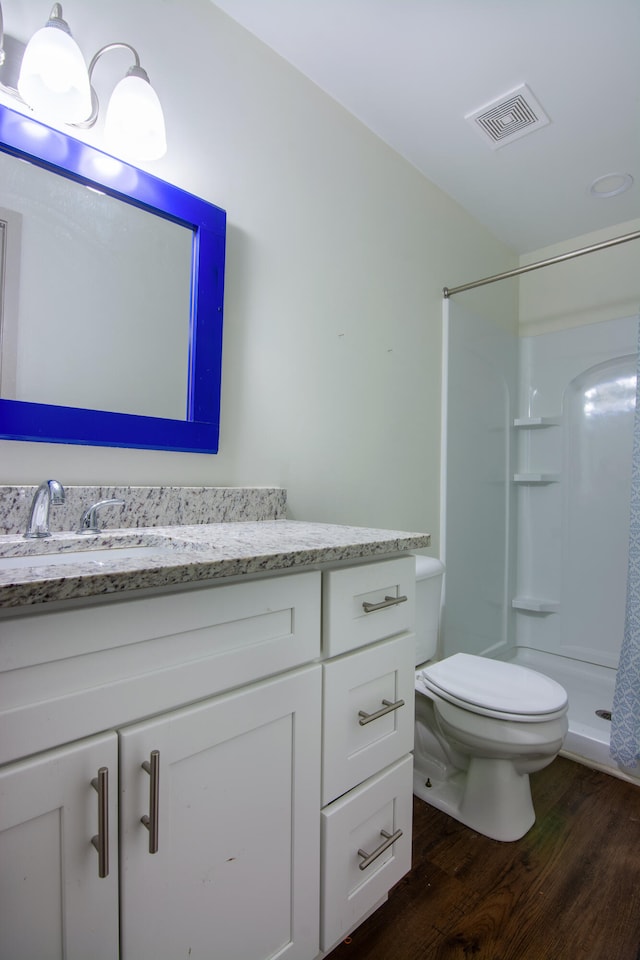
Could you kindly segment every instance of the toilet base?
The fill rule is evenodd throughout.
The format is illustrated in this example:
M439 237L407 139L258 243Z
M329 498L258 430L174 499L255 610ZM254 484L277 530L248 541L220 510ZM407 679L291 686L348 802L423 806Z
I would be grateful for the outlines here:
M430 787L425 785L426 778L423 771L414 768L413 792L416 796L474 830L493 839L501 841L515 841L525 835L535 822L535 814L532 802L528 774L518 774L512 762L498 759L473 758L466 771L459 771L443 779L429 777Z

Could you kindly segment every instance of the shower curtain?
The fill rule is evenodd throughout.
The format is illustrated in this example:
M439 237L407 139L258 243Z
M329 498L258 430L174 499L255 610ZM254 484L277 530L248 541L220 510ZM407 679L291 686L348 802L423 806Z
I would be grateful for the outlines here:
M638 374L636 386L636 403L634 425L628 571L625 629L617 675L612 712L611 755L620 765L631 768L640 761L640 332L639 328L638 351Z

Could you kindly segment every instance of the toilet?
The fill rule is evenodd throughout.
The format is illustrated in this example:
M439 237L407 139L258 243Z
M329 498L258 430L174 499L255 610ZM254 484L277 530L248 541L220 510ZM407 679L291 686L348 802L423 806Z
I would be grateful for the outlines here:
M416 709L414 763L414 794L478 832L496 840L513 841L525 835L535 820L528 775L547 766L557 756L567 732L568 695L562 686L539 672L511 663L459 652L438 662L437 655L443 564L434 558L416 557Z

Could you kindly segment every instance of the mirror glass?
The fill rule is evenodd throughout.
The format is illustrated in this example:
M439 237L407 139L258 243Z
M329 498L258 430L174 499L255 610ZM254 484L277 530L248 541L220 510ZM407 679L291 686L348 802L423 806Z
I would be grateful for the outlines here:
M25 116L0 106L0 437L213 452L218 443L225 224L224 211Z

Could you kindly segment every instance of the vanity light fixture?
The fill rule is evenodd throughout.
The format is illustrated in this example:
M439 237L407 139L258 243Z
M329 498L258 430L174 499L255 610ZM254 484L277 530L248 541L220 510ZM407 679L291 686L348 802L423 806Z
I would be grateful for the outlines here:
M45 120L88 129L95 125L100 107L97 95L91 83L94 69L99 59L110 50L123 48L129 50L135 62L113 90L105 115L104 136L108 148L121 158L135 162L159 159L166 153L165 123L159 99L152 87L135 48L125 42L116 42L105 45L93 56L87 69L84 58L63 16L61 3L54 3L48 22L32 36L25 49L15 92L3 84L2 89L18 97ZM2 49L2 11L0 5L0 66L5 58Z

